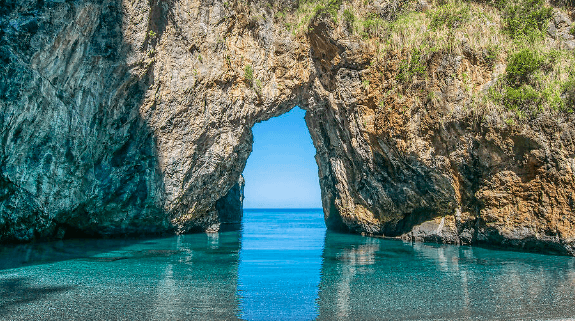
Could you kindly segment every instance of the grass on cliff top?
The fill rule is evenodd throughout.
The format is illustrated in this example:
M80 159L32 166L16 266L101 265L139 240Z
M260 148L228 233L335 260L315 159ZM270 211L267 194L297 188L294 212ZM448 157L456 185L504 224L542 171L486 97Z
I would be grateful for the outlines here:
M571 113L575 112L575 58L572 54L547 48L536 50L524 48L519 51L508 56L505 75L498 79L497 83L489 89L488 95L491 100L504 106L508 110L513 112L518 119L533 117L544 111L553 111Z
M425 77L426 63L434 53L439 52L468 57L471 51L487 68L492 70L496 83L486 92L481 82L473 83L474 75L463 72L455 76L461 83L461 87L468 89L473 95L475 108L502 109L502 112L509 111L519 118L534 116L543 111L552 111L572 113L575 109L575 56L573 52L561 49L559 42L546 36L546 30L554 9L547 6L543 0L488 0L484 2L453 0L432 0L428 8L417 10L417 4L411 4L395 19L387 20L369 12L369 7L356 2L344 2L340 11L344 13L340 27L350 28L353 34L375 44L381 53L394 52L407 57L400 63L397 78L399 82L407 82L414 76L420 79Z
M409 88L408 83L414 79L425 80L427 76L426 69L431 57L437 53L468 57L473 54L476 60L474 64L490 71L494 84L487 91L484 85L488 79L483 79L477 72L463 71L454 76L462 87L473 96L472 108L479 109L500 110L500 113L510 112L519 118L536 115L543 111L573 112L575 97L575 56L573 52L561 49L559 41L546 37L546 29L554 11L542 0L429 0L425 8L416 1L407 0L388 3L385 9L375 7L373 1L357 0L299 0L296 8L292 10L278 8L276 16L294 35L302 35L310 30L310 23L317 15L326 14L332 18L336 33L351 35L371 44L376 53L375 64L384 63L381 58L390 53L404 57L399 64L395 77L398 83L404 83L404 88Z

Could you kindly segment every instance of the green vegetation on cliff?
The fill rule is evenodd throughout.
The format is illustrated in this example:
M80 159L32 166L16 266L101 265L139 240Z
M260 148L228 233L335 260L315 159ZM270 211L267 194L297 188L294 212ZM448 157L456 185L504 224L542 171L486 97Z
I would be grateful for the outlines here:
M301 0L291 14L282 17L293 34L305 34L313 31L312 22L322 16L329 16L336 31L358 37L371 46L376 46L377 55L372 65L373 72L382 74L390 67L379 58L391 55L399 58L399 63L391 68L399 87L394 90L402 96L435 97L427 69L432 68L439 56L448 57L463 57L480 65L482 69L464 70L460 67L451 74L473 98L465 104L473 112L498 110L501 115L509 113L520 119L533 117L542 112L573 113L573 89L575 69L575 58L568 37L562 34L551 36L548 32L553 24L553 17L564 9L551 7L542 0L498 0L476 1L453 0L419 1L389 1L380 5L365 1L337 1ZM411 84L422 81L429 84L413 92ZM493 80L487 88L481 81L486 76ZM575 26L570 26L565 35L573 33ZM386 98L390 93L386 91L380 94ZM572 5L569 0L564 5Z
M420 1L400 0L374 3L370 1L340 0L301 0L293 7L283 7L275 2L277 16L294 35L305 35L313 31L313 21L327 16L336 32L359 38L365 43L376 47L377 54L371 66L374 73L382 74L390 70L399 84L394 91L404 96L419 96L421 101L437 96L433 88L428 69L433 67L439 57L463 57L481 66L481 70L454 70L452 76L473 99L465 104L472 113L498 110L501 115L509 113L520 119L533 117L542 112L573 113L573 89L575 69L575 56L570 46L575 46L575 41L569 43L568 34L574 34L575 26L571 26L561 34L551 36L548 32L553 24L553 16L574 6L571 0L564 1L561 8L553 8L543 0L486 0L482 1L448 0ZM399 58L396 66L390 66L381 59L390 55ZM414 93L410 84L422 81L428 84ZM487 88L481 80L486 77L493 79ZM385 89L379 96L388 97L391 93Z
M525 37L531 39L541 37L544 33L548 23L552 15L552 8L546 7L543 0L522 0L518 1L499 1L505 3L498 6L502 7L504 22L504 30L514 39Z

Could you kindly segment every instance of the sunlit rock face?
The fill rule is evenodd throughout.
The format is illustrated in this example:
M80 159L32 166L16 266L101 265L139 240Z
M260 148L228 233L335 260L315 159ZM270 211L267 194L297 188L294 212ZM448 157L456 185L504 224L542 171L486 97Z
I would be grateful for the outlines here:
M482 243L573 254L575 194L575 153L573 117L543 114L530 123L509 127L486 110L481 118L468 111L472 93L464 89L461 74L471 78L478 89L487 86L505 66L487 66L474 50L435 53L427 58L427 78L402 89L424 94L403 96L390 89L403 87L397 80L400 64L409 54L401 51L380 52L372 43L352 34L345 22L317 13L305 32L291 32L277 14L297 12L295 1L258 2L165 0L105 1L7 1L0 10L0 100L2 131L0 191L0 241L25 241L37 238L63 237L70 234L107 235L178 233L219 230L224 223L237 223L241 218L242 172L252 147L252 125L281 114L297 105L307 110L306 120L315 146L327 228L416 240L468 244ZM360 10L392 10L379 3Z

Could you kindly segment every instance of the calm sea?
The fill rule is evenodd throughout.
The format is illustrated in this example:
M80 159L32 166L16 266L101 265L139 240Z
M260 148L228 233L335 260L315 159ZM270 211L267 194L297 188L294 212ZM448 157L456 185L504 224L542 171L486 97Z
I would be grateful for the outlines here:
M567 319L575 316L575 258L490 250L472 247L405 243L397 241L326 232L321 209L301 210L245 210L242 231L209 235L201 234L142 240L72 240L16 246L4 246L0 251L0 320L313 320L406 320Z

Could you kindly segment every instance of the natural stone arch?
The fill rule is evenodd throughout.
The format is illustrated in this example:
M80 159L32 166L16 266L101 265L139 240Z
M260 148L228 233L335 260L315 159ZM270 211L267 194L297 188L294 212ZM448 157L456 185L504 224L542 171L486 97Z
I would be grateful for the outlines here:
M373 43L351 35L345 26L318 11L308 29L294 36L259 3L179 0L146 1L110 0L96 3L88 0L71 3L49 3L37 8L35 2L5 9L6 15L20 27L6 34L10 42L0 44L4 94L1 98L3 139L0 187L1 240L29 240L36 237L62 236L66 229L96 235L183 232L215 228L221 220L251 150L251 126L283 113L297 105L307 110L306 121L316 149L323 206L328 227L411 239L458 243L491 243L521 247L544 247L571 254L574 236L573 205L573 125L543 114L535 123L513 128L483 122L464 108L469 96L456 76L464 70L482 74L482 85L486 85L494 71L484 68L474 52L437 52L426 58L428 79L405 84L396 82L400 61L409 58L410 52L378 52ZM402 87L411 97L385 96L385 89ZM440 93L436 99L425 99L417 90L422 89ZM28 21L22 13L34 11L36 21ZM261 15L249 13L257 8Z

